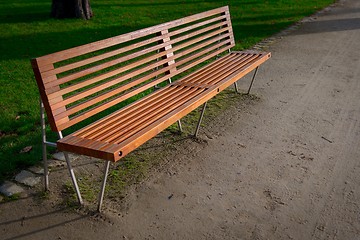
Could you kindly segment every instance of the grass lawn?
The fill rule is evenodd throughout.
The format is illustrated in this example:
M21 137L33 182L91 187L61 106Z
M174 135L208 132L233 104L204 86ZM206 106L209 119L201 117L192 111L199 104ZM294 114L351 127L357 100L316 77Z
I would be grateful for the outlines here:
M35 1L24 0L0 1L0 83L1 87L0 96L0 182L5 178L10 177L20 169L34 164L41 160L41 142L39 108L39 95L30 64L29 59L61 50L157 24L225 5L230 5L233 26L236 42L236 51L250 47L259 41L285 28L295 22L334 2L334 0L230 0L226 1L210 0L184 0L180 1L162 0L135 0L130 2L122 0L92 0L92 5L94 16L90 21L75 19L54 20L49 18L51 0L39 0ZM32 146L32 150L27 153L19 153L25 146ZM55 135L51 134L49 140L55 140Z

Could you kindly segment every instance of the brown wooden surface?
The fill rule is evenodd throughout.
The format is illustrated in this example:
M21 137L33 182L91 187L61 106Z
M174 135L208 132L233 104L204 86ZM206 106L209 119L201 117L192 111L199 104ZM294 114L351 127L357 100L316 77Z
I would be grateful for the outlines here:
M181 74L182 78L164 87L64 138L58 142L59 150L72 152L114 161L118 160L173 123L261 64L269 58L271 54L247 51L230 53L197 70L200 65L226 52L235 45L228 7L223 7L166 23L44 56L32 60L32 64L42 100L43 100L52 131L61 131L120 103L157 85Z
M180 80L175 82L168 86L159 90L143 99L100 120L59 141L58 146L60 150L75 152L87 155L93 156L94 152L103 153L102 158L113 161L117 161L142 144L202 104L270 58L270 53L256 53L250 51L246 52L234 52L217 60L211 64ZM87 153L87 149L92 150Z

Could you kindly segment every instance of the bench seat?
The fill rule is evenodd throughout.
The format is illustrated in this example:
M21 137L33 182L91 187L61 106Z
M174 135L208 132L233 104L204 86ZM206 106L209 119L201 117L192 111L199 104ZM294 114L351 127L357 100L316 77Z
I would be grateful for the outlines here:
M57 142L58 150L63 151L72 152L95 157L115 162L119 160L133 150L190 112L198 107L243 76L256 68L270 57L270 53L265 53L249 51L232 52L203 67L191 74L162 88L143 98L67 136L61 139Z

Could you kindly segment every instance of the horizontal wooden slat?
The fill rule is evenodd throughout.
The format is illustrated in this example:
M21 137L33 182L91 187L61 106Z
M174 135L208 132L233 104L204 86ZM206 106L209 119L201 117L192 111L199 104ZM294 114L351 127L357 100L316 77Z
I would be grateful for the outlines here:
M39 64L44 65L48 63L53 63L61 61L78 56L86 54L91 52L100 50L125 42L155 33L163 30L182 25L204 18L208 17L228 11L228 7L226 6L190 16L184 18L161 24L147 28L120 35L118 36L88 44L55 53L51 54L38 58L37 57Z
M225 15L214 18L195 24L173 31L162 36L158 36L135 43L128 46L125 46L119 49L104 53L100 55L96 56L59 67L55 69L51 68L45 68L41 70L44 78L56 74L71 70L80 67L84 66L91 63L103 60L137 48L142 47L149 44L154 43L164 38L168 38L205 25L218 21L223 20L228 18ZM228 26L231 22L227 22Z
M105 100L119 93L144 81L144 78L147 79L154 77L159 74L156 72L151 73L146 76L131 82L125 86L120 87L112 90L104 94L102 94L86 102L73 107L64 112L60 115L55 116L56 121L60 120L68 116L94 104ZM204 55L210 51L214 50L226 44L230 43L230 40L226 40L228 41L221 42L213 46L208 49L205 49L199 52L177 62L171 66L163 68L158 72L165 72L183 64L186 64L189 60L193 60L199 57ZM173 72L169 75L160 78L146 85L145 84L146 88L141 87L135 90L135 91L142 88L141 92L181 72L183 72L192 67L204 61L214 54L209 54L211 55L204 56L204 59L197 60L191 64L187 64L186 68L182 67L180 71ZM192 52L192 49L188 49L180 54L177 54L176 57L184 56ZM175 56L168 58L169 61L175 58ZM103 110L100 109L93 114L95 114ZM217 53L225 51L221 49L221 51L218 50ZM105 104L111 104L109 102ZM117 99L113 101L117 101Z
M95 72L115 65L132 59L160 49L168 45L175 44L179 42L196 36L224 25L224 22L215 26L211 26L192 33L185 36L182 36L164 43L142 50L108 62L89 68L62 78L57 79L56 84L59 85ZM164 53L159 53L141 60L129 66L125 66L112 71L102 75L96 78L91 79L91 81L86 81L71 87L70 89L66 88L61 90L54 93L48 92L49 98L50 99L59 95L62 95L74 90L78 89L83 86L87 83L92 84L97 81L100 81L105 78L111 76L115 75L143 63L146 60L150 61L160 57L164 56ZM188 46L197 42L202 41L209 38L217 35L224 32L232 30L230 28L226 27L218 30L196 38L181 44L165 52L176 51L180 49ZM218 39L214 39L213 41L217 41L221 38L228 37L231 35L229 34L224 34L223 36L219 36ZM44 86L48 87L52 87L56 83L51 83Z
M86 138L102 140L114 132L111 130L117 131L119 125L125 127L124 123L130 119L135 121L145 115L150 111L157 108L159 103L165 99L172 97L180 92L181 93L182 88L172 89L167 86L166 91L159 91L151 95L152 97L146 101L140 102L135 105L135 107L126 108L126 111L119 112L112 118L107 119L106 121L101 123L101 125L97 125L97 128L92 127L91 132L87 131L85 134L81 134L81 136Z
M189 99L193 96L197 94L203 90L193 88L191 89L187 88L183 88L175 94L171 95L168 99L160 104L154 109L150 111L139 113L142 117L140 119L139 117L130 119L126 122L124 124L118 125L117 130L119 131L112 131L112 134L106 136L102 136L99 138L95 138L103 141L115 143L117 142L121 142L121 139L126 138L130 135L140 130L145 126L149 124L156 118L163 115L167 112L171 111L180 101L185 101Z

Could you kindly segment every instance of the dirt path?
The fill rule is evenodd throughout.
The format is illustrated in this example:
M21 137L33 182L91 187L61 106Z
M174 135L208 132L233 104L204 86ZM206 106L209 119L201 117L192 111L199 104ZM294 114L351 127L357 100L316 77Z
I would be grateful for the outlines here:
M207 144L182 157L174 156L175 162L170 169L162 172L140 186L127 197L127 209L107 209L106 218L101 220L82 214L68 213L63 210L54 210L50 204L42 206L31 198L0 205L0 239L297 239L360 239L360 72L360 1L348 0L313 21L306 23L294 32L278 41L269 48L274 57L261 68L253 90L262 100L252 105L238 104L218 118L211 126L201 131L200 136Z

